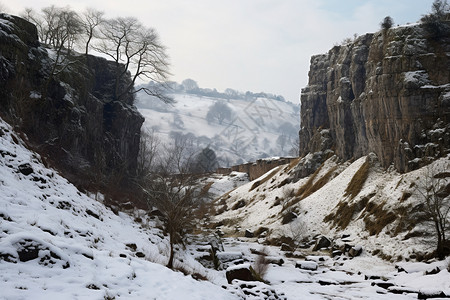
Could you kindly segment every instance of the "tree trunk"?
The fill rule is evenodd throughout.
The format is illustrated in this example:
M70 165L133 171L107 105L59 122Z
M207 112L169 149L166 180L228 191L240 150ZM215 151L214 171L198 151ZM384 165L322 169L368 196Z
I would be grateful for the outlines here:
M174 253L174 240L173 233L168 234L170 235L169 239L170 243L170 253L169 260L167 266L168 268L173 269Z

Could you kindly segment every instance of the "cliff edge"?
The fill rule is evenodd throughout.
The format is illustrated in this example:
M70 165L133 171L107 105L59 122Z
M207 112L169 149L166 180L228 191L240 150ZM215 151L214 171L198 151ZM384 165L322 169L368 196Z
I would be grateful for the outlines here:
M311 57L308 86L302 90L301 105L300 154L305 155L310 152L318 152L330 149L343 159L358 158L371 152L377 154L383 167L389 167L392 163L401 173L413 170L439 157L446 155L450 150L450 30L438 39L428 37L422 24L402 26L358 37L352 43L334 47L326 54Z
M85 185L115 182L117 184L125 178L135 173L139 148L140 129L144 119L133 105L133 97L131 93L125 100L113 101L113 82L115 78L115 64L103 58L72 53L71 60L57 76L52 75L52 68L55 62L54 51L39 44L36 27L22 18L0 13L0 113L19 130L28 135L30 145L62 171L66 177L78 184Z

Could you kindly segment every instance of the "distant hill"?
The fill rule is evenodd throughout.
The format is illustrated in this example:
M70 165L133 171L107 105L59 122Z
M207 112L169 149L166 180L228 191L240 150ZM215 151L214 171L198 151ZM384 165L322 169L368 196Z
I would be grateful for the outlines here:
M166 104L159 100L142 92L137 94L136 105L145 119L143 130L154 133L163 144L170 144L180 137L188 140L192 152L199 152L206 147L215 151L220 166L228 166L239 163L251 161L261 158L276 156L296 155L298 150L299 106L289 102L285 102L281 96L275 97L247 92L247 97L240 97L237 93L225 99L225 94L216 92L213 96L204 96L200 93L180 91L170 94L176 102L172 104Z

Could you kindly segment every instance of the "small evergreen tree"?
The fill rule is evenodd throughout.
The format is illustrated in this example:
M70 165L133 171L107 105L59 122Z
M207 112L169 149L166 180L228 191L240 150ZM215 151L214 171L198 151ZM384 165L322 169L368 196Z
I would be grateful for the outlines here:
M383 20L380 25L381 25L381 28L385 31L386 31L392 27L394 23L393 19L389 16L386 16Z

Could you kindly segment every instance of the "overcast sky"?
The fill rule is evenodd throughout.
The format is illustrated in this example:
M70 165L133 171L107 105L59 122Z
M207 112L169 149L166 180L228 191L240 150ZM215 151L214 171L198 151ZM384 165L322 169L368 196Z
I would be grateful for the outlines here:
M345 38L379 30L381 19L388 15L394 19L395 24L415 23L424 14L429 12L433 0L189 0L56 0L0 0L1 5L10 13L19 14L26 6L39 10L50 5L63 6L69 5L73 10L82 11L89 6L105 12L107 17L126 16L134 16L147 26L155 28L159 34L163 43L168 49L171 64L172 80L180 82L187 78L195 79L200 87L217 88L220 92L229 87L240 91L265 92L283 95L288 101L298 102L300 90L307 85L310 56L317 54L324 53Z

